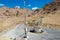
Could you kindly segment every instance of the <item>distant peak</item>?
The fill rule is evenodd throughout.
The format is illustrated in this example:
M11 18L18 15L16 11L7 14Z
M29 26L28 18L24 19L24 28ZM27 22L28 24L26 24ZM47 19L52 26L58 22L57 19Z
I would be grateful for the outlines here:
M60 2L60 0L54 0L54 2Z

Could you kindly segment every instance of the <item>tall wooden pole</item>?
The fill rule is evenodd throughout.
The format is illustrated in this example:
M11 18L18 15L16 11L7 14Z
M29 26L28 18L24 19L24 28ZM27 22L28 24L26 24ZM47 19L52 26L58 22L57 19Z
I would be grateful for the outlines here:
M24 39L25 38L27 38L27 28L25 27L24 29L25 33ZM24 14L24 20L25 18L24 22L26 27L26 12L27 11L23 10L25 11ZM26 2L27 1L23 0L24 2L24 8L26 7Z
M24 10L25 12L24 11L24 16L25 22L24 20L26 26L26 13L25 8ZM26 2L27 1L23 0L24 2L24 8L26 7Z

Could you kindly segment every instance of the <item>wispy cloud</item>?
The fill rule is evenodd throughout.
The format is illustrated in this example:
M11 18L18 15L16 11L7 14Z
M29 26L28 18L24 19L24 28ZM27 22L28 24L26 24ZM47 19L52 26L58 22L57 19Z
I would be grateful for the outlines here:
M27 6L30 7L32 5L30 4Z
M5 6L5 4L0 4L0 6Z
M33 7L32 10L40 9L38 7Z
M20 8L20 6L16 6L14 7Z

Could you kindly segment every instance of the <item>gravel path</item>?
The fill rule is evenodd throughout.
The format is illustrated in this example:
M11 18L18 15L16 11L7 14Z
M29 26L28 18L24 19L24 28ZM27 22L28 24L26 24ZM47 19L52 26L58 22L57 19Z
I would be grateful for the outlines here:
M60 30L49 28L51 29L47 28L43 28L43 29L45 32L46 33L40 34L32 33L28 32L28 39L31 40L60 40ZM23 39L22 40L24 39L22 37L24 36L24 28L27 27L23 24L19 24L18 26L17 24L17 27L13 29L2 35L2 36L6 36L10 38L18 38L16 39L21 38Z

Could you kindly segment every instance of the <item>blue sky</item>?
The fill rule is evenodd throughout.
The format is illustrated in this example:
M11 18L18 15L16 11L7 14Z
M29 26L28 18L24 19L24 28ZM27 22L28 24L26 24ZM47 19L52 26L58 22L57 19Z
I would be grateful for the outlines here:
M26 0L26 8L32 9L36 8L40 8L44 7L44 5L49 3L53 1L51 0ZM24 6L23 0L0 0L0 6L5 6L13 8L13 7L18 6L21 8L25 7Z

